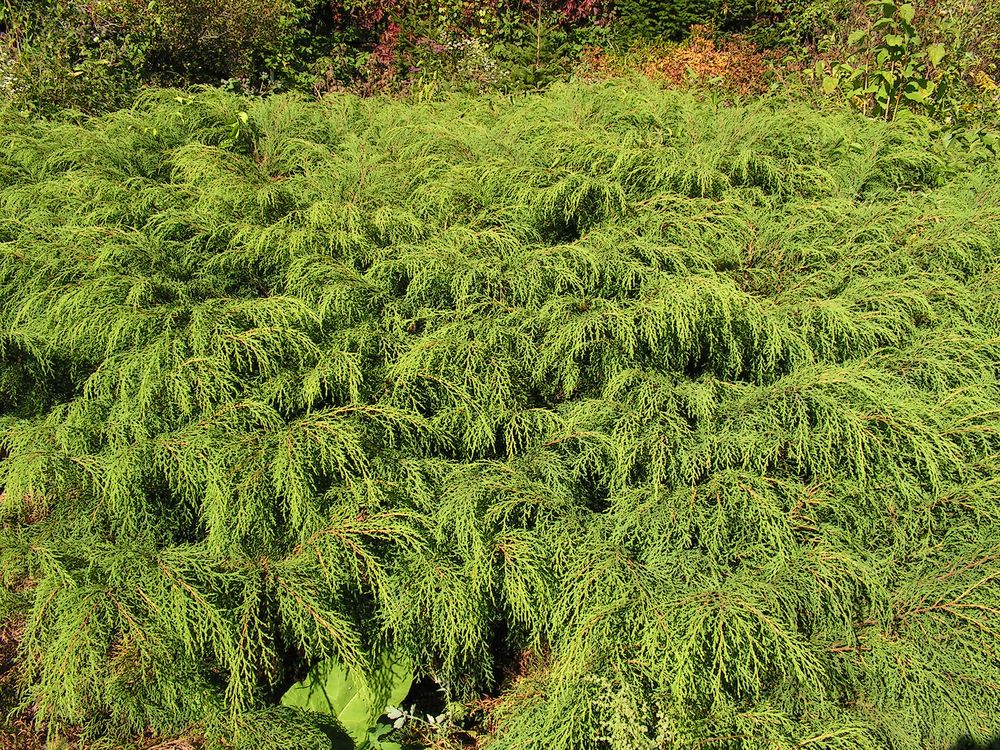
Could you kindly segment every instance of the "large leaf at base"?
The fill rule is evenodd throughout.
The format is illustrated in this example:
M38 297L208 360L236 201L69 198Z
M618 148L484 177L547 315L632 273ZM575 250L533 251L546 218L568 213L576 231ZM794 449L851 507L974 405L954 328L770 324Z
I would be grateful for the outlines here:
M390 651L385 651L375 658L375 671L365 679L349 670L339 659L332 657L316 665L302 682L295 683L280 700L283 705L302 708L314 712L332 715L347 737L336 733L331 738L337 750L362 747L367 743L368 732L389 705L399 705L410 689L413 676L411 662Z

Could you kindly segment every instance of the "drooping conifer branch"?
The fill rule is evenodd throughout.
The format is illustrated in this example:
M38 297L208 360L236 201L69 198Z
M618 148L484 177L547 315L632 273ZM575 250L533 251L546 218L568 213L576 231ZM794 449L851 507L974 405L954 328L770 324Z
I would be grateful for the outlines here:
M983 738L1000 730L998 414L1000 208L995 167L935 153L921 134L857 119L756 105L715 109L686 96L639 85L561 86L542 97L415 104L338 97L322 103L152 91L134 109L80 124L0 120L0 615L24 621L22 698L49 727L80 723L91 735L197 725L226 747L322 747L308 716L270 706L276 690L330 654L364 673L373 644L389 639L458 699L499 691L494 748L941 748L965 734Z

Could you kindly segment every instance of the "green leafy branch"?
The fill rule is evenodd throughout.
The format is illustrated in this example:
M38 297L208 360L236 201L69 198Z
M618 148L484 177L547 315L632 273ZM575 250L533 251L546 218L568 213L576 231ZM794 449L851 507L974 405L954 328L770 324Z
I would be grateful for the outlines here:
M948 51L943 43L924 44L914 23L916 12L913 3L900 3L895 0L877 0L868 6L876 19L870 29L859 29L850 34L847 44L856 49L846 60L834 63L828 68L825 62L818 62L816 70L826 94L838 92L865 114L891 121L903 105L929 115L940 114L952 76L948 64Z

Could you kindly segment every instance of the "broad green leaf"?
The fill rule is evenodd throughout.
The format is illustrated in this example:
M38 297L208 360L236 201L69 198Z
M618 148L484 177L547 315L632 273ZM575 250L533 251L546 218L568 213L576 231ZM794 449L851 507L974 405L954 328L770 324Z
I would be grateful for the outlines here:
M903 93L904 97L912 101L923 103L927 101L934 92L935 86L934 82L922 80L912 81L907 84Z
M899 47L903 46L904 41L904 37L900 35L894 34L888 34L884 40L886 45L893 47Z
M868 33L866 30L857 30L848 35L848 44L852 45L856 44L866 37L867 37Z
M832 94L836 90L838 83L838 79L833 76L824 76L823 78L822 85L823 91L828 94Z
M915 16L914 6L909 3L899 6L899 14L902 19L908 23L912 22Z
M945 45L938 43L927 46L926 51L928 58L933 66L937 67L941 62L947 53Z
M348 669L339 659L332 657L316 665L303 681L292 686L281 699L282 705L305 709L313 712L332 715L349 738L347 742L333 738L336 750L347 750L352 747L363 747L367 742L367 733L390 705L397 705L406 697L413 680L412 666L409 661L388 650L377 657L375 671L365 679Z

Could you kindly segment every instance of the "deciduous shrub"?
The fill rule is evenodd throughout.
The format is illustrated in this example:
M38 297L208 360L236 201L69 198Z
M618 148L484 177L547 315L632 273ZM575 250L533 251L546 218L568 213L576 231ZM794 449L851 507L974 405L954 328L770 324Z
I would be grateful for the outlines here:
M862 52L849 56L847 60L834 64L828 75L820 63L824 89L830 93L839 90L854 104L867 114L892 120L902 107L909 107L933 115L941 115L948 103L950 90L955 84L953 67L946 65L948 50L944 44L924 42L915 24L916 9L913 4L881 0L871 4L875 17L869 28L857 29L848 37L848 45L862 44Z
M145 0L39 0L8 11L8 28L0 39L6 51L9 95L23 106L44 111L73 107L87 111L106 111L132 102L143 85L181 85L235 83L244 90L269 90L281 76L291 76L309 57L305 50L291 51L303 42L304 25L312 7L287 0L166 0L157 3Z
M775 69L776 55L758 48L747 39L735 36L724 38L720 41L713 38L712 30L705 27L694 26L690 39L655 56L642 67L642 73L655 80L662 80L674 86L681 86L693 83L708 87L718 87L730 92L744 96L763 93L768 87L770 74Z
M996 128L994 82L987 70L995 70L995 45L990 40L1000 39L1000 17L994 9L963 0L888 0L884 2L822 2L809 5L810 11L801 15L785 10L786 15L767 12L750 37L765 46L785 42L788 52L785 62L789 69L799 68L828 94L833 94L868 114L891 120L901 108L931 116L938 122L955 128L955 133ZM804 6L792 5L792 12Z
M296 89L318 93L348 89L366 94L408 90L417 81L437 80L458 88L535 88L570 70L580 50L574 36L607 20L607 5L597 0L503 0L483 4L466 0L350 0L338 3L315 0L97 0L34 0L0 15L0 84L10 98L33 110L50 111L72 106L93 113L129 104L145 85L221 85L241 91L265 92Z
M752 20L752 6L706 0L641 3L630 0L503 0L481 3L470 0L212 0L34 0L7 12L0 34L0 66L8 95L24 107L47 112L70 106L96 113L129 104L143 86L211 84L255 93L295 89L319 94L348 89L362 94L410 90L431 84L440 89L534 90L569 74L587 44L683 37L693 23L713 23L723 30Z

